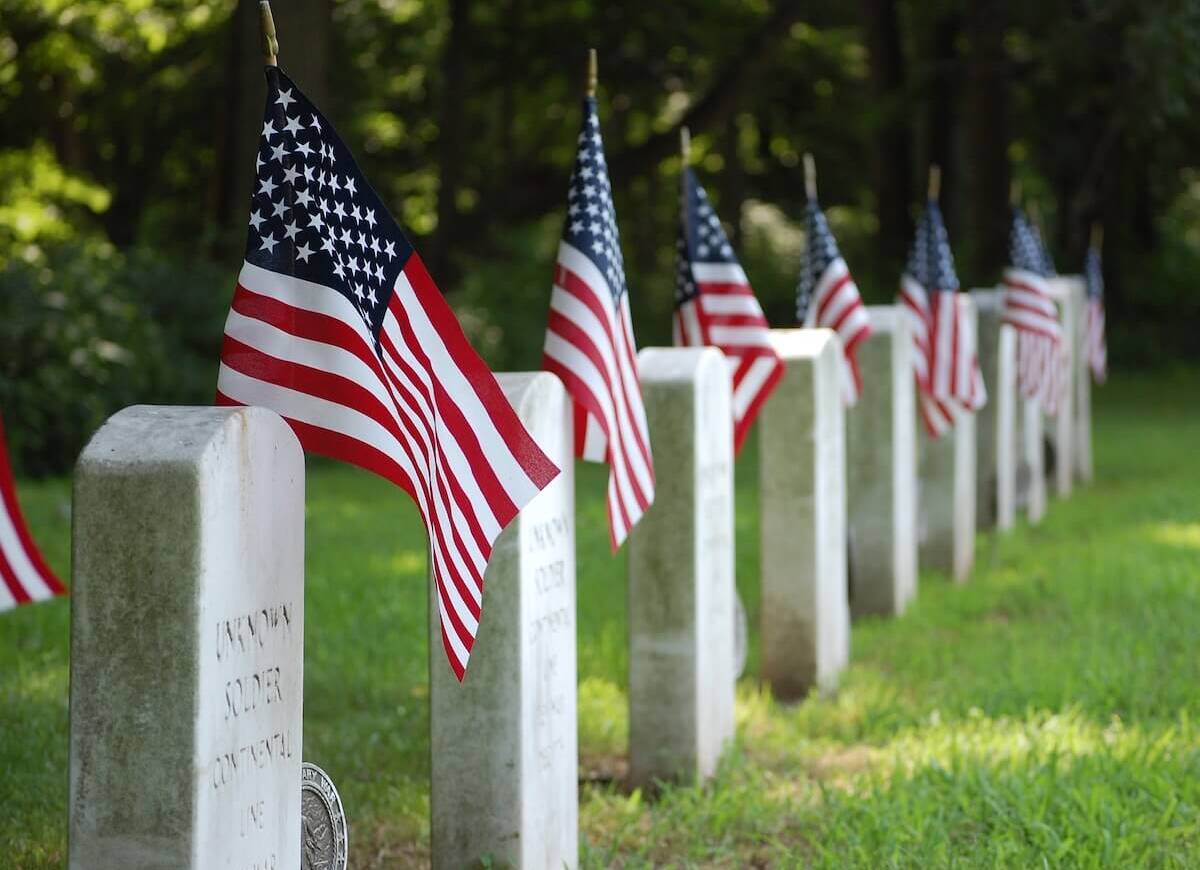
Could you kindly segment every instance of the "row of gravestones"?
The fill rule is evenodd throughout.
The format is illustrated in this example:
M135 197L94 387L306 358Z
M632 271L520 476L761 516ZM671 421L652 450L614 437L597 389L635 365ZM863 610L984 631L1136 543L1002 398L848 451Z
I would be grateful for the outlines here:
M85 449L75 477L69 867L268 870L315 866L345 848L345 830L301 813L304 588L304 464L298 443L280 417L261 409L132 408L113 417ZM839 339L829 330L774 330L772 334L788 372L759 418L763 677L782 700L833 688L848 658L851 614L899 614L916 591L918 559L961 580L970 572L976 524L1009 527L1021 502L1034 520L1045 510L1041 413L1016 397L1016 336L1000 323L998 291L976 291L959 299L978 315L977 345L993 397L986 411L937 443L918 435L907 320L894 306L869 308L874 337L859 351L867 387L858 407L846 414L841 401ZM501 375L499 380L527 427L564 471L500 537L486 573L487 607L467 679L461 685L431 645L431 831L435 866L460 868L484 856L522 867L573 867L578 857L574 485L570 402L557 378L539 373ZM708 778L734 732L735 628L733 469L729 368L715 349L646 349L638 358L658 477L656 502L631 537L629 558L630 778L633 785ZM1066 492L1076 471L1090 476L1088 394L1081 364L1071 409L1053 429L1057 489ZM1068 331L1077 329L1083 302L1079 281L1059 281Z

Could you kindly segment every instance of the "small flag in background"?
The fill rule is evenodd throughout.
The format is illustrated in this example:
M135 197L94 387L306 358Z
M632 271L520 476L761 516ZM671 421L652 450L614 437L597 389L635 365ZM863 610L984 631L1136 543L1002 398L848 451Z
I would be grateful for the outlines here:
M784 366L770 342L768 323L705 192L691 169L685 166L682 179L683 206L679 238L677 242L676 307L673 322L673 337L675 346L715 346L724 352L731 373L733 390L732 400L735 451L740 449L760 408L784 374Z
M1084 274L1086 284L1088 306L1085 338L1087 359L1094 380L1098 383L1104 383L1107 375L1107 352L1105 328L1104 283L1102 268L1101 249L1102 241L1099 224L1093 230L1092 239L1085 257Z
M857 347L871 335L869 319L857 287L839 250L835 239L813 191L808 197L805 214L806 244L797 291L797 319L804 327L825 327L837 331L842 341L844 358L843 373L843 394L846 406L855 405L863 387L861 374L856 357Z
M615 552L653 501L655 481L645 414L637 368L628 292L595 99L591 95L584 100L582 129L569 188L567 214L557 256L542 368L561 377L575 404L575 455L586 460L610 465L607 500L611 547Z
M1051 274L1040 236L1019 207L1014 207L1010 232L1010 265L1004 272L1005 287L1003 321L1016 329L1018 336L1018 387L1027 399L1039 401L1043 409L1050 414L1056 413L1064 385L1061 375L1062 331L1056 306L1050 294L1047 279Z
M957 303L959 286L947 233L932 189L931 194L917 227L916 235L901 282L901 302L909 312L914 344L914 370L918 387L923 420L930 437L938 438L952 427L959 413L978 411L986 403L987 393L974 349L968 343L964 313Z
M16 496L14 480L9 462L3 422L0 418L0 612L25 604L41 601L66 594L65 587L48 566L34 542L23 519Z
M370 186L332 126L278 68L269 65L267 105L258 153L245 259L226 324L217 391L217 404L264 406L286 418L306 450L358 465L400 486L415 500L427 528L445 652L458 679L463 679L480 620L484 573L496 536L559 472L523 427L489 369L470 346L452 312L413 249Z

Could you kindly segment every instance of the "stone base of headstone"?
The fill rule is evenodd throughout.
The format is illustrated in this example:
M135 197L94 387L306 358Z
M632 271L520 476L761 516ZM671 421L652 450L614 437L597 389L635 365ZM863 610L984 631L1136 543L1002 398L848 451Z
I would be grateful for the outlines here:
M956 582L964 582L969 578L974 560L976 493L976 414L963 412L958 414L953 429L938 439L932 439L921 425L919 469L919 510L926 523L919 550L920 565L950 574ZM967 309L967 343L974 348L976 315L973 300L966 294L960 294L958 304Z
M832 691L849 659L849 616L846 557L847 552L844 413L841 390L841 345L835 332L823 329L771 330L772 343L786 364L787 372L759 414L762 596L762 673L778 699L800 700L812 689Z
M466 677L460 685L445 658L441 644L436 599L431 596L430 667L431 744L431 836L434 868L459 868L490 860L501 866L529 868L574 868L578 858L578 766L576 696L576 639L573 422L570 402L560 380L548 373L499 374L497 379L528 431L563 472L522 510L496 541L485 575L482 616Z
M652 786L656 781L696 782L713 776L721 753L734 736L735 658L735 621L732 410L730 373L724 355L714 348L650 348L639 353L639 374L647 416L656 480L654 503L638 523L629 539L629 623L630 783L637 787Z
M101 428L82 453L74 478L70 728L69 869L300 868L304 586L304 461L297 438L279 416L260 408L172 408L137 406L118 413Z
M897 306L869 306L872 337L858 348L857 356L865 386L857 404L846 412L848 515L850 529L850 600L852 616L899 615L917 590L916 414L911 341L907 319Z

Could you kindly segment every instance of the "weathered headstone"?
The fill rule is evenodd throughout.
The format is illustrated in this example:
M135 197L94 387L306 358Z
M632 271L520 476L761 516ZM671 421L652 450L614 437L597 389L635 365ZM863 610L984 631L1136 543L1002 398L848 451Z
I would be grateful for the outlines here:
M996 525L999 530L1008 530L1014 527L1018 500L1019 452L1019 430L1018 425L1019 393L1017 381L1017 352L1018 338L1015 328L1003 323L999 328L997 377L994 382L996 462Z
M872 337L858 349L857 357L865 385L857 404L846 413L848 517L850 529L850 602L852 615L900 614L917 590L916 412L911 339L907 319L897 306L868 306Z
M1094 475L1092 448L1091 391L1092 379L1087 348L1088 306L1086 284L1077 277L1073 284L1077 315L1075 327L1074 406L1075 417L1073 427L1075 437L1074 454L1077 479L1085 483L1092 482Z
M465 680L458 683L436 639L430 644L431 764L431 832L434 868L474 866L485 857L503 866L574 868L578 857L578 787L573 422L570 402L560 380L548 373L499 374L498 381L527 429L562 473L536 497L498 537L484 576L482 617ZM430 602L431 639L440 637L436 600Z
M1070 496L1075 475L1074 442L1074 408L1077 347L1076 342L1077 327L1082 315L1082 294L1078 292L1077 278L1058 276L1048 281L1049 289L1059 308L1063 337L1062 344L1068 381L1065 385L1060 409L1051 419L1054 459L1055 493L1061 497Z
M114 415L85 447L74 478L69 867L75 870L163 868L273 870L300 867L303 631L304 462L298 440L279 416L259 408L172 408L137 406Z
M629 544L629 622L630 782L637 787L651 785L655 780L691 782L712 777L723 749L734 737L735 653L735 616L732 416L730 371L723 354L715 348L650 348L639 353L639 372L655 463L656 489L654 503L633 530Z
M1004 291L976 289L969 293L975 303L977 314L977 347L979 364L985 382L992 391L992 399L976 415L977 454L976 459L976 518L978 529L988 529L997 525L999 517L998 508L1000 483L998 475L998 422L999 404L996 400L994 386L999 379L1000 359L1000 335L1002 324Z
M761 632L763 674L778 699L802 699L811 689L832 690L849 659L849 616L846 554L847 550L845 428L841 389L841 344L835 332L825 329L771 330L772 343L786 364L786 374L759 414L761 561L762 565Z
M1022 446L1023 466L1027 471L1028 478L1025 489L1025 505L1029 522L1034 523L1040 522L1045 515L1047 504L1047 490L1044 457L1045 444L1043 415L1038 401L1021 398L1019 402L1022 413Z
M925 535L919 546L920 565L947 572L958 582L965 582L969 577L974 561L976 494L976 414L967 412L959 412L952 430L938 439L931 439L921 426L920 457L919 509L925 521ZM959 294L957 302L967 311L964 339L969 349L975 348L976 316L974 303L968 294Z

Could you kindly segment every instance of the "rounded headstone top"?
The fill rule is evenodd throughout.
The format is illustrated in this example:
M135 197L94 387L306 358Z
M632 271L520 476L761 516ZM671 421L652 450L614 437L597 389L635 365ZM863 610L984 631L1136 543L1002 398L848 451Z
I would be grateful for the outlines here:
M302 449L293 431L279 415L265 408L252 407L172 406L135 405L124 409L108 419L89 441L80 455L78 466L118 467L130 464L172 466L197 464L210 449L249 429L270 437L283 449L294 450L302 463Z
M528 412L545 405L549 406L556 399L565 399L566 389L557 375L544 371L532 371L530 372L512 372L496 373L497 382L514 409L522 419L528 419Z
M836 332L826 328L795 328L791 329L770 329L771 344L782 359L813 359L827 353L841 353L841 342Z
M641 350L638 355L638 371L640 380L647 383L693 382L704 377L706 369L727 374L728 368L724 354L715 347L652 347Z

